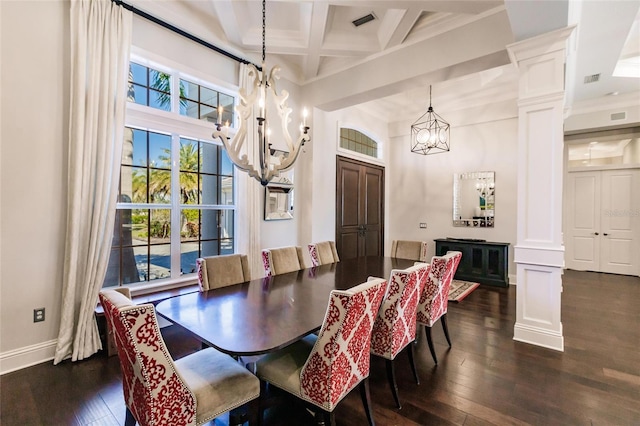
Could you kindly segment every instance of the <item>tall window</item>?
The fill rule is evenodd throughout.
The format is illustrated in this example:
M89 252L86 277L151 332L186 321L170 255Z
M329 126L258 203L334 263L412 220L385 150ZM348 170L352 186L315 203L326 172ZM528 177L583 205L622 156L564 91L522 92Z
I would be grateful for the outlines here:
M131 62L128 93L129 104L121 164L121 176L112 248L104 286L114 286L163 280L170 281L195 272L195 262L198 257L233 253L235 228L234 169L223 147L213 141L196 137L212 130L212 124L202 122L217 120L218 106L222 105L229 118L233 117L234 97L186 80L177 72L162 71ZM186 113L195 106L198 114ZM193 118L185 120L181 115ZM181 100L174 104L171 99Z

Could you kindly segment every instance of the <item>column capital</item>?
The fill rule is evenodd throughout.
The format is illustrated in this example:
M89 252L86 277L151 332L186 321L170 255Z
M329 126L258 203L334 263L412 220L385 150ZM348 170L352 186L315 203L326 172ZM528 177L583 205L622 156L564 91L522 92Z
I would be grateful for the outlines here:
M511 62L518 67L521 61L537 57L562 50L566 49L566 42L576 27L576 25L572 25L567 27L556 30L510 44L506 46Z

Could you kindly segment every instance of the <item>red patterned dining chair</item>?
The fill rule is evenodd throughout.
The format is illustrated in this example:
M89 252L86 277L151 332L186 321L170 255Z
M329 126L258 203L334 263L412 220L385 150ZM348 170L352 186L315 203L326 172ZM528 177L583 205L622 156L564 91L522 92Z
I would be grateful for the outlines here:
M242 254L233 254L229 255L223 255L200 258L196 259L197 274L200 291L204 291L227 286L246 282L251 280L251 275L249 266L247 256Z
M426 279L430 265L425 263L415 263L417 264L404 270L392 270L390 276L386 298L383 301L373 327L372 334L371 354L385 358L388 379L391 390L398 409L402 408L399 400L398 389L395 376L394 359L405 347L409 347L408 354L413 373L417 384L420 384L414 359L414 348L412 344L416 337L416 323L417 307Z
M417 322L425 326L425 331L430 351L435 363L438 363L432 340L431 331L433 324L440 319L446 339L451 348L451 342L446 321L446 317L448 306L448 299L450 286L463 253L456 251L449 251L446 255L432 257L430 270L427 276L426 284L420 298L417 315Z
M325 264L335 263L340 261L337 251L336 246L334 241L326 241L308 245L309 254L312 262L312 266L319 266Z
M258 402L260 383L258 379L229 356L210 348L199 351L174 361L167 350L159 329L153 304L136 305L124 294L116 290L103 290L99 297L105 313L109 330L114 336L123 376L123 389L126 408L125 426L132 426L136 424L158 426L201 425L233 409L249 403L249 424L257 424Z
M368 281L348 290L332 290L324 320L318 335L310 335L278 351L266 355L256 362L256 374L260 378L262 390L266 390L267 383L292 394L311 405L312 409L320 409L325 418L325 425L335 425L334 408L353 389L359 385L362 400L369 425L374 424L369 394L368 378L370 367L371 330L387 287L387 281L381 278L370 278ZM261 400L261 417L263 408Z
M262 259L266 277L270 276L283 274L304 269L306 265L301 247L293 246L286 247L267 249L262 249Z
M427 262L427 242L421 241L393 240L390 257L395 258L400 258L413 260L423 262Z

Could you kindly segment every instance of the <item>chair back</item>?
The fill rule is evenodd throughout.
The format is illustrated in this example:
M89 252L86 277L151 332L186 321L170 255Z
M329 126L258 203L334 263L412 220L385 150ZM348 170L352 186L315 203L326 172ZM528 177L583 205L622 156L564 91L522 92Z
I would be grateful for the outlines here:
M452 280L463 253L456 251L451 251L443 256L434 256L431 261L431 267L427 277L425 286L420 298L417 315L417 322L424 324L430 327L444 314L447 313L449 291Z
M301 397L331 412L343 397L369 375L370 362L371 331L387 287L387 280L371 277L369 281L347 290L331 290L327 311L315 344L301 372Z
M196 259L197 274L200 291L218 288L250 281L251 277L247 256L240 254L215 256Z
M337 251L336 246L334 241L326 241L308 245L309 254L312 262L312 266L321 266L319 265L334 263L339 262L339 257Z
M426 262L427 258L427 242L422 241L392 240L391 257L396 258L400 258L413 260L422 262Z
M140 426L165 424L178 425L196 425L196 398L176 371L175 365L161 336L153 304L136 305L126 296L115 290L103 290L99 296L109 328L113 334L118 353L123 376L123 389L125 402Z
M268 249L262 249L262 256L263 264L265 271L265 276L269 276L278 275L290 272L297 271L306 267L301 247L291 246L287 247Z
M388 359L393 360L402 349L416 339L416 319L418 303L425 284L430 265L425 263L417 263L416 265L404 270L392 270L390 276L387 295L383 301L372 330L372 338L371 353Z

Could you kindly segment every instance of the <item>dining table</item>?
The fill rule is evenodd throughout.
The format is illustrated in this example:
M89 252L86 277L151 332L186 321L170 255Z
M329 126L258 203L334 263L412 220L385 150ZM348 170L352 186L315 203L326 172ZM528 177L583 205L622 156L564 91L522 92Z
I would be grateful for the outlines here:
M331 290L345 290L367 281L370 276L388 279L393 269L404 269L413 265L416 261L396 258L371 256L343 260L338 262L304 269L284 274L256 279L243 283L215 289L190 293L166 299L156 306L157 313L169 321L183 328L199 339L206 345L233 356L247 356L264 354L280 349L320 329L326 313Z

